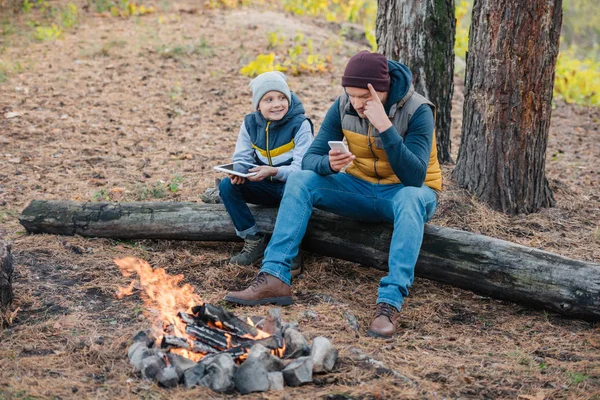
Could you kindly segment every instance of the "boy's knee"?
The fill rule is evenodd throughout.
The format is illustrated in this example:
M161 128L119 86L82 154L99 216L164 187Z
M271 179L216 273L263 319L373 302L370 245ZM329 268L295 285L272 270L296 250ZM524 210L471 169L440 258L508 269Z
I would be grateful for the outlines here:
M225 193L225 195L231 192L233 188L233 185L228 177L225 178L220 181L219 186L219 192L222 197Z

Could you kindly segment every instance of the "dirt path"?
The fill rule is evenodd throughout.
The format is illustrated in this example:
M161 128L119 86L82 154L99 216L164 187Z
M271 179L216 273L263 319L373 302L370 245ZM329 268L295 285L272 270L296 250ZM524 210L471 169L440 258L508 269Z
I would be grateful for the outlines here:
M275 31L291 40L299 32L313 40L316 51L333 56L332 70L322 75L289 77L290 86L300 96L317 127L335 96L340 93L339 78L346 60L362 46L342 39L325 24L292 17L274 9L245 9L205 11L192 14L158 4L159 13L132 19L103 18L84 13L77 31L56 42L38 43L15 33L1 58L21 61L25 70L0 86L0 233L14 242L16 313L14 324L0 335L0 398L128 398L206 398L213 395L204 389L166 391L137 379L132 372L125 355L128 339L149 324L142 313L139 295L121 301L113 297L117 287L128 284L111 260L128 255L138 256L172 274L183 273L207 302L218 302L228 290L244 286L256 271L228 265L226 261L238 244L142 241L134 242L22 234L16 216L32 199L200 201L199 195L215 181L212 165L229 160L242 118L251 108L248 80L237 71L267 47L267 32ZM417 278L403 312L400 337L383 343L364 336L372 314L380 272L332 259L306 255L304 277L294 284L295 305L284 310L285 319L298 320L307 336L328 335L340 349L341 362L335 373L317 379L317 385L285 390L288 398L343 398L342 394L365 398L597 398L600 394L600 331L597 325L565 319ZM508 217L494 213L454 186L449 178L451 165L444 168L446 190L434 223L489 235L584 260L600 261L600 160L599 110L555 104L547 154L547 174L556 199L557 207L529 216ZM352 358L356 346L417 383L410 386ZM453 115L453 153L456 157L460 134L462 88L458 78ZM352 310L361 325L360 338L346 327L343 310ZM324 303L320 294L330 295L345 305ZM238 312L266 314L267 307ZM159 23L160 15L173 23Z

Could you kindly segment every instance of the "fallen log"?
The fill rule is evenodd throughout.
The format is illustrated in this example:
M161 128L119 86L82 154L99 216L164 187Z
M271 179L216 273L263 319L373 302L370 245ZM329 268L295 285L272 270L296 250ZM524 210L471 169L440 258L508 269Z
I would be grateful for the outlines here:
M477 292L482 295L554 311L565 316L595 321L600 320L600 265L566 258L555 254L476 234L427 224L415 275ZM127 239L154 239L212 241L229 241L238 240L231 221L222 205L187 203L150 202L128 203L81 203L65 201L33 201L20 215L20 222L28 232ZM303 249L319 254L338 258L381 269L386 270L392 230L391 225L358 221L315 210L303 243ZM277 209L254 207L253 212L261 229L269 232L273 229Z
M3 315L10 305L13 298L12 282L13 266L13 261L11 251L11 245L4 241L0 240L0 315ZM0 316L0 323L2 319Z

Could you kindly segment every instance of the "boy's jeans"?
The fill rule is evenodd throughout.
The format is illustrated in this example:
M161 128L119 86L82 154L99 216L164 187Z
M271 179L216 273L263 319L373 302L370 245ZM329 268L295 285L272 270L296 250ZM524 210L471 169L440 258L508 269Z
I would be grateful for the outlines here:
M277 218L273 235L266 250L261 270L280 279L287 284L291 284L290 266L305 232L314 207L343 216L374 222L392 222L394 226L388 261L389 273L380 280L377 303L388 303L399 309L414 279L414 269L423 239L424 224L432 217L437 206L437 198L435 192L427 186L417 187L406 187L401 184L384 185L373 184L344 173L322 176L312 171L304 170L290 174Z
M238 185L232 184L229 178L224 178L219 185L220 196L226 209L232 220L236 230L236 234L244 240L248 235L253 235L259 232L256 222L247 205L247 203L263 205L273 207L278 206L282 199L285 182L265 180L256 182L253 182L246 179L244 183Z

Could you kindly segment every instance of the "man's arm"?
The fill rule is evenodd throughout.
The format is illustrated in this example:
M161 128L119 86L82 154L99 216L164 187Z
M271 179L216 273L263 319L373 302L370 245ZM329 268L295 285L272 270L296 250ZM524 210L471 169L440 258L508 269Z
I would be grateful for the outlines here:
M321 175L327 175L335 173L331 168L329 161L329 147L328 142L333 140L338 141L343 139L343 133L341 127L341 119L339 113L339 97L329 109L321 126L318 134L307 152L304 156L302 164L302 169L311 170Z
M433 111L429 105L423 104L418 108L409 121L407 134L403 139L393 125L385 131L380 133L381 138L392 169L405 186L422 186L425 180L430 157L434 131L434 122Z
M404 140L400 135L389 119L379 98L372 85L368 84L372 99L366 102L364 113L372 124L379 131L388 160L394 172L405 186L414 186L419 187L423 185L425 179L430 156L434 125L433 111L426 103L418 108L409 121L407 133Z

